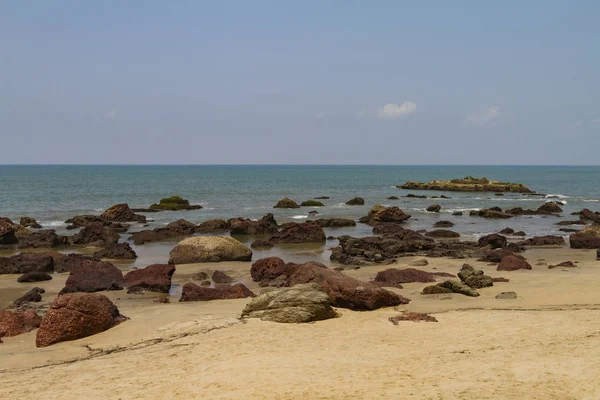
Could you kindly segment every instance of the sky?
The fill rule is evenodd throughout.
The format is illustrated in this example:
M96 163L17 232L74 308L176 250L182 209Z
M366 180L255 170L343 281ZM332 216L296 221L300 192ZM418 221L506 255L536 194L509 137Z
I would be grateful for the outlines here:
M158 1L0 0L0 164L530 164L575 165L600 163L600 1L565 1L375 1L260 1Z

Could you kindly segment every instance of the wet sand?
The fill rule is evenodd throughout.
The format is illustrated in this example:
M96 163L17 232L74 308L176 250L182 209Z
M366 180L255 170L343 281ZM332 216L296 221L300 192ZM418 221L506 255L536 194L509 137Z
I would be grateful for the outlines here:
M290 325L237 319L248 299L185 303L178 303L180 287L196 272L220 269L243 282L257 294L260 290L249 276L250 263L193 264L178 266L173 279L174 287L170 304L153 303L160 294L128 295L124 291L105 292L131 320L98 335L41 349L35 348L35 332L5 339L0 346L0 398L49 398L126 399L158 398L257 399L378 399L389 398L446 399L600 399L600 302L600 262L595 261L595 251L560 249L531 249L524 254L533 267L531 271L496 272L493 266L471 260L428 259L430 264L419 269L456 274L465 261L493 276L509 278L510 282L479 290L482 296L473 298L456 294L424 296L419 293L426 284L405 284L403 289L391 289L411 299L411 303L397 309L431 313L439 323L400 322L396 327L387 320L400 312L391 308L368 312L355 312L339 308L342 317L312 324ZM57 274L52 281L19 285L15 275L0 275L0 308L34 285L46 288L45 300L52 300L63 286L67 274ZM362 280L373 280L377 271L392 267L404 267L418 257L401 258L397 265L366 267L344 272ZM568 260L580 262L576 268L549 269L535 264L541 258L549 265ZM497 300L494 296L503 291L516 291L517 300Z

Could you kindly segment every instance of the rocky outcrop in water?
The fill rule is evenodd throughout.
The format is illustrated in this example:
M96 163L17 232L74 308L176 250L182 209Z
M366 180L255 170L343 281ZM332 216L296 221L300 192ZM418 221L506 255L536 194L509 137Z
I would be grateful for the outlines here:
M255 221L239 217L230 219L227 222L230 228L231 235L263 235L276 233L278 230L278 225L272 213L268 213L259 220Z
M34 219L35 218L25 216L20 218L20 220L19 224L24 227L29 228L39 229L43 227Z
M46 253L21 253L8 257L0 257L0 274L22 274L32 272L53 272L54 268L54 259Z
M128 243L116 243L94 253L92 257L99 259L136 259L137 255Z
M356 222L354 220L342 218L329 218L327 219L323 219L311 220L310 222L318 225L324 228L350 227L356 226Z
M518 242L518 245L523 246L560 246L565 245L564 237L551 235L547 235L545 236L538 236L522 241Z
M344 204L354 206L364 205L365 203L364 199L361 197L356 197L351 199Z
M369 212L367 216L361 218L359 222L370 224L368 225L374 226L380 223L391 223L400 224L412 217L410 215L405 213L399 208L395 206L387 207L379 205L375 205Z
M64 236L57 235L55 230L39 230L29 234L20 238L19 240L18 247L22 249L27 248L53 248L57 247L68 246L70 243L68 238Z
M300 208L300 206L293 200L286 197L278 202L274 207L275 208L284 208L291 209Z
M413 190L425 190L448 191L471 192L503 192L526 193L534 193L523 184L513 183L508 183L496 181L491 181L486 178L474 178L469 176L462 179L456 179L448 181L442 180L436 180L428 182L407 182L403 185L398 187L402 189Z
M158 203L152 204L148 209L155 211L173 211L192 210L200 209L204 208L200 205L190 205L188 200L184 199L179 196L172 196L170 197L161 199Z
M113 222L146 222L146 217L142 215L137 215L129 208L128 204L122 203L124 204L117 204L110 207L100 215L103 220Z
M84 226L71 240L73 245L80 246L86 246L103 247L116 244L120 238L120 235L102 223L98 222L94 222Z
M507 238L499 234L491 234L480 237L478 241L478 247L485 247L489 246L493 249L505 247L508 243Z
M268 242L272 244L289 243L324 243L326 240L326 236L323 230L319 225L309 222L305 223L290 223L282 227L280 231L269 238Z

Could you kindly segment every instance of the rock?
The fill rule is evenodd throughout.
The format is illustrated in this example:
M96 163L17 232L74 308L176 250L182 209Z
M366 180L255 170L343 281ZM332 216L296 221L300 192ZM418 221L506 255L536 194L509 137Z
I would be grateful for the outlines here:
M104 249L98 251L93 254L93 257L99 259L136 259L137 255L134 250L133 251L128 243L117 243L110 246Z
M503 257L500 263L498 264L497 269L499 271L512 271L516 270L523 269L531 270L532 268L530 264L525 260L514 255L508 255Z
M132 240L135 245L142 245L146 243L171 240L175 238L180 238L183 236L189 235L189 233L184 232L170 229L166 227L157 228L150 230L146 230L135 232L130 236L129 240Z
M205 262L236 261L250 261L252 256L252 251L247 247L232 237L224 236L201 236L188 238L178 243L176 247L170 252L169 264L183 264Z
M193 234L198 228L198 226L191 222L184 219L180 219L170 223L165 226L170 230L178 232L180 232L183 234Z
M12 222L9 218L0 217L0 245L14 245L18 243L18 239L16 234L20 227Z
M510 282L510 280L506 278L502 277L495 277L494 279L493 277L493 282L496 283L503 283Z
M450 221L444 220L440 220L442 221L438 221L432 226L437 227L441 227L439 228L448 227L453 227L454 225L455 224Z
M203 271L201 271L197 273L193 275L192 275L191 279L194 280L198 281L202 281L209 280L209 277L207 273Z
M85 226L73 237L72 242L74 245L83 246L89 246L102 247L111 245L117 243L120 237L120 235L109 228L104 226L102 223L94 222L96 223L91 223Z
M167 211L173 211L190 210L200 209L204 208L200 205L190 205L188 200L183 199L179 196L173 196L161 199L158 204L156 203L149 206L150 210Z
M514 292L502 292L495 296L496 299L515 299L517 298L517 294Z
M508 243L507 238L503 236L498 234L491 234L480 237L478 241L478 247L484 247L491 246L492 249L501 248L505 247Z
M77 292L95 292L109 290L119 290L123 289L123 275L121 271L111 263L92 259L82 259L71 268L69 277L67 279L64 287L59 294L63 294Z
M324 205L322 202L314 200L308 200L301 203L300 206L305 207L323 207Z
M112 223L99 216L93 215L80 215L66 220L65 223L70 224L66 229L73 229L80 228L92 223L100 223L103 225L108 226Z
M439 212L441 210L441 206L438 204L434 204L429 206L426 208L426 211L431 212Z
M19 224L24 227L29 228L39 229L43 227L33 218L25 216L26 217L21 217L20 220Z
M274 244L279 243L324 243L326 240L326 236L323 230L319 225L312 223L291 223L283 228L277 233L269 238L269 242Z
M405 312L399 315L393 316L387 319L395 325L398 325L399 321L427 322L439 322L436 318L429 315L425 313L411 312Z
M577 265L571 261L567 261L554 265L550 265L549 264L548 269L560 268L562 267L571 268L576 267Z
M413 261L408 264L411 266L425 266L429 265L429 263L427 259L420 259Z
M527 235L526 234L524 231L520 231L513 233L513 236L519 236L523 237Z
M600 261L600 250L597 250L596 255L596 259Z
M65 255L61 253L46 253L54 259L54 270L59 273L69 272L79 264L84 264L90 262L94 263L98 261L94 258L79 254L72 253Z
M196 232L201 233L208 233L218 231L224 231L228 230L230 226L225 220L221 219L215 219L203 222L196 228Z
M401 225L397 223L385 222L380 222L373 226L373 234L385 235L394 234L399 234L403 233L406 229L401 226Z
M71 293L57 297L50 306L48 311L41 321L40 327L36 335L36 347L45 347L60 342L74 340L90 336L107 330L128 319L121 315L117 307L104 295L95 293Z
M40 230L30 234L19 239L19 248L50 248L68 245L69 243L66 237L57 235L54 230Z
M458 274L459 279L471 288L478 289L490 286L493 286L493 278L489 276L484 274L483 270L478 270L467 264L463 264L462 268Z
M435 277L432 273L412 268L400 269L393 268L378 272L375 278L376 282L382 283L386 286L397 287L401 288L401 283L411 283L416 282L427 283L436 281Z
M268 249L274 247L274 244L269 241L270 240L264 239L258 239L251 243L251 248L254 249Z
M354 220L342 218L330 218L328 219L319 219L311 221L311 223L316 224L324 228L349 227L356 226L356 222Z
M0 308L0 338L5 336L8 337L15 336L29 332L39 327L42 318L33 311L15 311L1 310Z
M409 198L414 198L425 199L428 197L424 195L417 195L410 193L405 196L402 197Z
M234 299L250 297L256 297L247 287L240 283L229 286L221 285L215 288L202 287L192 283L186 283L183 287L180 302L195 301L205 301L227 299Z
M448 280L443 282L436 285L429 286L423 289L422 294L428 294L451 293L457 293L472 297L478 297L479 293L474 289L465 284L457 281Z
M507 183L496 181L491 181L485 178L474 178L469 176L462 179L455 179L450 181L436 180L425 183L421 182L407 182L398 188L410 190L425 190L448 191L473 192L503 192L526 193L534 193L523 184L511 183Z
M490 219L506 219L514 217L514 215L510 213L506 212L502 212L499 208L491 208L487 209L482 209L473 213L472 211L470 215L474 215L479 216L483 218Z
M372 284L359 281L340 272L331 270L320 263L314 262L308 262L300 265L292 265L288 264L287 279L288 286L293 286L298 284L311 283L318 284L323 291L328 294L331 304L336 307L348 308L354 310L370 310L402 304L407 304L410 300Z
M32 282L37 282L51 280L52 276L44 272L37 272L33 271L35 272L28 272L24 274L17 279L17 282L23 283Z
M574 213L575 215L579 215L579 218L584 221L586 221L593 222L597 224L600 223L600 213L598 212L593 212L586 208L578 212Z
M369 212L366 217L361 218L361 220L372 226L376 225L380 223L394 223L399 224L405 221L411 217L411 215L404 213L402 210L395 206L390 207L386 207L379 205L375 205Z
M219 270L215 270L212 276L212 281L219 284L226 284L233 283L234 279L225 273Z
M514 254L513 252L504 248L500 248L493 250L489 250L484 253L483 257L480 258L476 261L484 262L497 263L501 262L502 258L508 255L512 255L519 258L524 259L522 256Z
M356 197L351 199L344 204L348 205L355 206L361 205L364 205L365 203L364 199L360 197Z
M426 237L443 238L455 238L460 237L460 234L456 232L449 230L442 229L438 229L436 230L430 231L425 234Z
M249 318L258 318L265 321L284 323L303 323L323 320L336 317L337 313L333 309L330 304L330 300L328 295L319 289L319 285L315 284L300 284L289 288L276 289L272 288L263 290L259 296L251 300L242 312L242 317Z
M282 208L293 209L301 207L294 201L286 197L278 202L274 207L275 208Z
M278 225L272 213L268 213L259 220L257 221L253 221L249 219L239 218L234 218L227 221L232 235L262 235L276 233L278 230Z
M587 227L580 231L576 233L571 234L569 238L570 242L570 247L580 249L600 249L600 225L593 225Z
M569 233L573 233L581 231L577 229L565 228L560 228L559 231Z
M564 238L560 236L546 235L548 236L537 236L517 243L521 246L545 246L550 245L557 246L555 245L561 246L565 244Z
M118 204L112 206L102 213L100 217L106 221L117 222L146 222L146 217L142 215L137 215L131 210L127 204Z
M24 295L17 299L12 302L16 306L21 306L28 303L33 302L41 302L42 298L41 294L45 293L45 290L41 288L35 287L34 287L24 294Z
M539 214L550 214L559 213L563 211L556 202L548 202L543 205L539 207L536 211Z
M463 212L461 211L455 211L457 212L453 212L452 215L455 216L462 216L463 214Z
M0 274L22 274L30 272L54 272L54 261L52 257L43 253L21 253L16 255L8 257L0 257Z
M176 269L174 265L170 264L153 264L144 268L130 271L123 278L123 285L128 289L127 293L139 293L144 291L148 291L165 293L169 293L171 286L171 279Z
M576 225L586 225L586 222L580 219L581 220L565 220L557 222L555 225L561 226Z
M319 196L317 197L313 198L317 200L330 199L330 197L328 196Z
M391 200L399 200L399 197L395 196L390 196L386 199Z
M514 229L508 227L503 229L499 232L499 234L506 235L510 235L514 233L515 232Z
M513 252L516 253L526 250L524 247L516 243L509 243L503 248L505 249Z
M281 258L275 257L270 257L258 260L252 264L250 271L251 276L254 282L258 282L271 280L276 278L286 273L287 269L287 265Z

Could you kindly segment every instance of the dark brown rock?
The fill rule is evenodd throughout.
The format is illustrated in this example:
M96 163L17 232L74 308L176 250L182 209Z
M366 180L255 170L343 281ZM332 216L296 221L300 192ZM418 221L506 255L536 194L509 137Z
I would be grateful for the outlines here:
M171 286L171 280L176 268L173 264L153 264L141 269L133 270L127 273L123 278L123 285L128 289L127 293L139 293L144 291L148 291L165 293L169 293Z
M24 216L26 217L21 217L20 220L19 224L24 227L29 228L39 229L43 227L33 218Z
M514 229L508 227L503 229L499 232L499 234L506 235L510 235L514 233L515 232Z
M239 218L234 218L227 221L227 222L230 227L230 231L232 235L262 235L276 233L278 230L278 225L272 213L268 213L259 220L255 221L249 219Z
M508 242L505 236L497 234L489 234L479 238L478 242L478 246L481 247L491 246L492 249L501 248L506 246Z
M40 327L36 335L36 347L45 347L60 342L74 340L90 336L107 330L128 319L121 315L118 309L106 296L96 293L71 293L57 297L51 305L48 311L41 321Z
M494 279L493 277L493 282L496 283L503 283L510 282L510 280L506 278L502 277L495 277Z
M375 205L371 209L366 217L361 218L361 222L365 222L372 226L376 225L380 223L394 223L398 224L402 223L411 217L411 215L405 213L399 208L395 206L390 207L386 207L379 205Z
M354 220L342 218L331 218L327 219L317 219L310 222L320 226L324 228L327 227L327 228L346 227L356 226L356 222Z
M235 280L231 277L222 271L218 270L217 270L213 273L211 278L213 282L220 284L229 284L234 282Z
M100 217L106 221L117 222L146 222L146 217L142 215L137 215L131 210L127 204L118 204L112 206L102 213Z
M434 227L444 228L445 227L453 227L454 225L455 224L450 221L444 220L440 220L442 221L437 221L434 225Z
M56 272L60 273L69 272L79 264L86 263L90 261L94 262L99 261L91 257L79 254L71 253L66 255L61 253L48 253L54 260L54 268Z
M490 250L486 251L483 257L479 258L477 261L483 262L498 263L507 255L512 255L524 259L522 256L514 254L512 251L506 249L502 249L498 249Z
M0 217L0 245L15 245L18 243L18 239L16 233L19 229L18 225L14 224L9 218Z
M123 275L121 271L111 263L92 259L82 259L71 268L69 277L67 279L65 286L59 294L78 292L95 292L109 290L119 290L123 289Z
M401 225L397 223L385 222L379 222L373 226L373 233L383 235L401 233L407 230Z
M274 244L272 243L267 239L259 239L252 242L250 247L254 249L268 249L274 247Z
M226 220L220 219L215 219L203 222L196 228L196 232L201 233L208 233L212 232L225 231L229 229L229 225Z
M360 197L356 197L351 199L344 204L348 205L355 206L361 205L364 205L365 203L364 199Z
M8 257L0 257L0 274L21 274L31 272L52 272L54 269L54 261L52 257L47 254L41 253L22 253Z
M275 208L286 208L291 209L300 208L300 207L295 201L290 199L286 197L278 202L274 207Z
M269 238L269 242L274 243L323 243L327 240L324 231L319 225L311 223L293 223L281 229L278 233Z
M29 332L39 327L42 318L33 311L16 311L0 310L0 338L4 336L9 337L18 335Z
M108 246L108 247L98 251L93 254L93 258L104 259L136 259L137 255L128 243L118 243Z
M44 272L37 272L33 271L35 272L28 272L24 274L17 279L18 282L22 283L33 282L37 282L51 280L52 276Z
M254 281L257 282L274 279L281 275L285 274L287 270L287 265L281 258L275 257L270 257L258 260L252 264L250 271L251 276Z
M438 238L456 238L460 237L460 234L456 232L449 230L442 229L438 229L436 230L430 231L425 234L425 236L429 237Z
M41 302L42 298L41 294L45 293L45 290L41 288L35 287L34 287L24 294L24 295L17 299L13 301L14 306L19 306L32 302Z
M375 282L380 282L393 287L402 283L411 283L415 282L428 283L437 281L432 273L412 268L401 269L391 268L386 270L378 272L375 278Z
M426 211L431 212L439 212L441 210L441 206L438 204L434 204L429 206L426 208Z
M570 235L570 248L587 249L600 249L600 225L593 225L589 226L578 232Z
M548 202L543 205L539 207L536 211L539 214L550 214L559 213L563 211L556 202Z
M19 239L19 248L52 248L57 247L64 246L69 244L68 237L60 236L56 234L55 230L40 230L30 234Z
M554 246L561 246L565 244L564 238L560 236L546 235L548 236L537 236L517 243L522 246L549 246L547 245Z
M199 286L193 283L186 283L183 287L180 302L195 301L205 301L227 299L234 299L251 297L255 297L254 293L248 289L245 285L239 283L229 286L221 285L215 288L211 288Z
M562 262L555 265L550 265L549 264L548 269L563 268L561 267L572 268L577 266L577 265L571 261L564 261L566 262Z
M429 315L425 313L411 312L405 312L405 313L398 315L390 317L387 319L395 325L398 325L399 321L427 322L439 322L436 318Z
M517 257L513 255L507 255L502 259L497 268L498 271L512 271L516 270L523 269L531 270L532 268L530 264L525 260L521 258Z
M85 226L73 237L72 242L74 245L83 246L93 246L102 247L114 244L118 242L120 235L111 229L98 222L94 222Z

